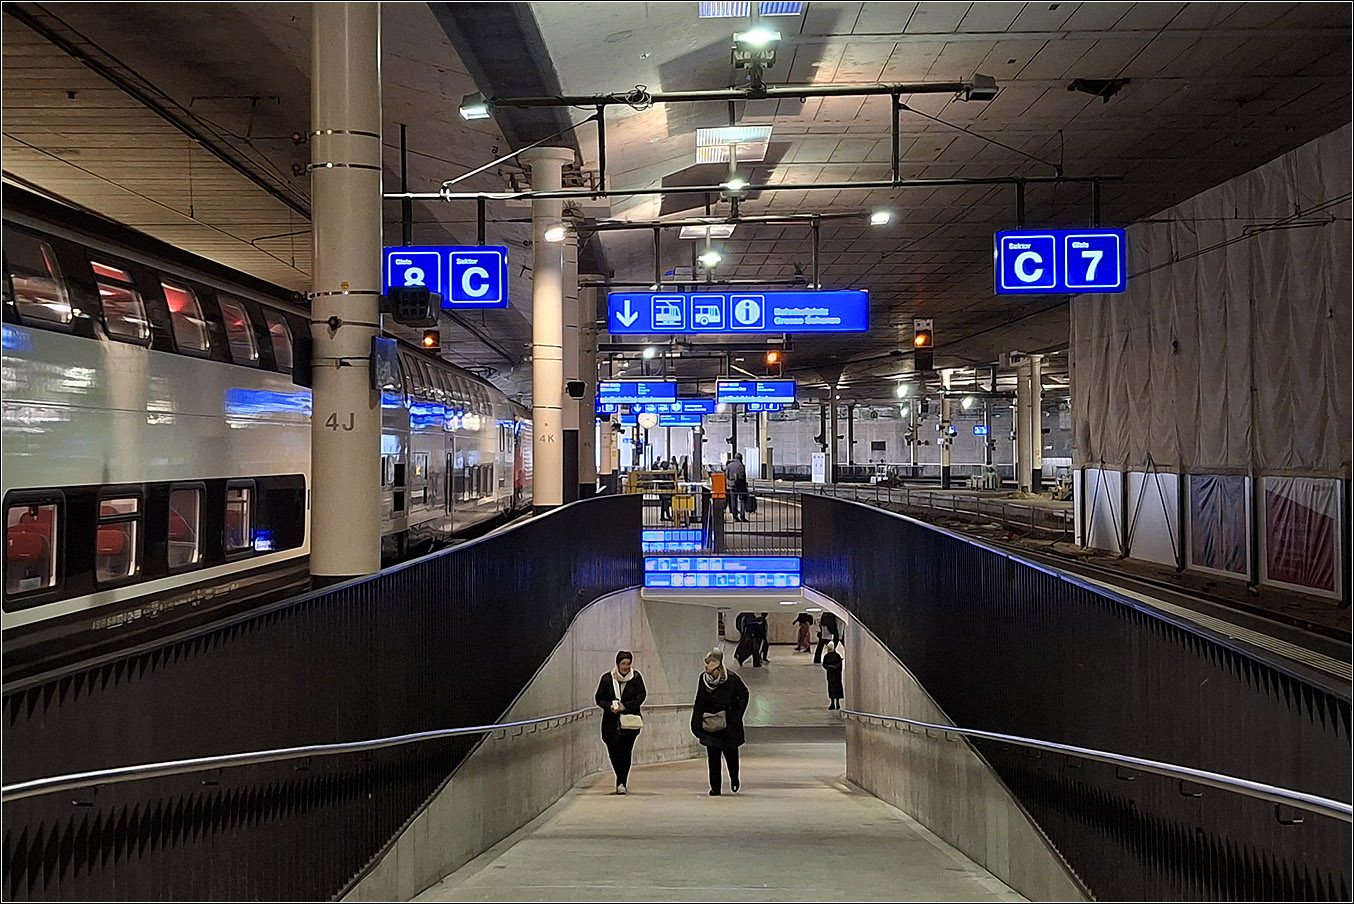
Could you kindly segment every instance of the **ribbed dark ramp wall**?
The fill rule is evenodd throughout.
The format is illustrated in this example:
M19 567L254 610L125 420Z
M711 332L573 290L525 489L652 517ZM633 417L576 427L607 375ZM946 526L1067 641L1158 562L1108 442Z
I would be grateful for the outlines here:
M857 503L804 495L803 583L845 605L907 666L955 724L1143 757L1246 778L1349 802L1352 787L1349 686L1292 674L1206 636L924 524ZM980 741L977 747L1098 900L1350 900L1350 824L1159 777Z
M640 496L601 497L557 510L513 530L361 581L316 593L281 608L91 668L5 690L4 782L175 759L391 736L434 729L494 723L547 658L581 608L607 593L640 584ZM110 786L85 796L55 795L7 804L4 813L4 892L7 900L321 900L335 896L421 807L471 749L473 738L361 754Z

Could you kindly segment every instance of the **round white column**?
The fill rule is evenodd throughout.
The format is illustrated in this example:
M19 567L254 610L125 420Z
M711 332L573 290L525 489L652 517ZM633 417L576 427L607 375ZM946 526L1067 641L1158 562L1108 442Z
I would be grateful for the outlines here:
M370 358L373 337L379 332L379 299L381 292L382 167L379 3L372 2L312 3L312 132L310 137L313 250L314 254L311 315L313 396L311 459L311 573L319 577L338 578L372 573L380 567L381 502L379 479L381 412L379 393L371 391Z
M564 390L563 339L564 244L545 242L545 230L562 222L563 202L558 200L534 200L533 207L533 428L534 460L533 493L536 512L546 511L563 504L563 400ZM562 187L562 167L576 157L572 149L540 147L523 153L519 159L531 167L531 184L533 191L556 191Z

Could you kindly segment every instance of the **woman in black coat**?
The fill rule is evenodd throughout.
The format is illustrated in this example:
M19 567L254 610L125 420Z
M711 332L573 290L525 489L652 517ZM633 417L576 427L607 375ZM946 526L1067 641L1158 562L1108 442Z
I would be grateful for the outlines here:
M840 709L840 702L844 696L842 675L843 675L844 658L837 643L832 643L828 647L822 661L822 665L826 672L828 697L830 702L829 709Z
M720 796L722 783L720 759L721 753L728 767L731 790L736 794L740 789L738 749L744 742L743 716L749 703L749 691L737 674L728 671L724 668L722 651L715 649L705 656L705 670L699 682L693 708L691 731L707 749L711 796Z
M616 794L627 794L626 784L631 765L633 747L642 727L641 708L647 694L642 677L632 666L633 653L623 650L616 653L616 667L601 676L595 700L603 712L601 730L616 776Z

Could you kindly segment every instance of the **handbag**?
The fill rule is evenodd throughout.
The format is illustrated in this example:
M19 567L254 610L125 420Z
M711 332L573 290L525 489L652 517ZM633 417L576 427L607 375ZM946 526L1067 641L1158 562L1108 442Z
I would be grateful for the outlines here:
M621 713L619 716L619 726L621 729L639 731L643 726L642 715L629 713ZM613 677L613 687L617 701L621 700L621 689L618 681Z
M711 733L723 731L727 728L727 719L726 712L721 710L713 713L704 713L702 716L702 727L704 731Z

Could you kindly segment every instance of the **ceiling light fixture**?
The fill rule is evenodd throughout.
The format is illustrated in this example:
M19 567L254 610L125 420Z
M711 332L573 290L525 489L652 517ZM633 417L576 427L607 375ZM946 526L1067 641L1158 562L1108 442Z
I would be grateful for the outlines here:
M731 194L741 194L748 188L749 184L745 179L735 176L721 184L721 188Z
M567 227L563 224L554 224L546 228L543 234L543 238L546 242L553 243L560 243L564 241L567 235Z
M972 396L967 396L962 400L961 405L962 409L966 411L971 409L975 403L976 399Z
M653 359L657 354L657 349L651 346L645 348L642 354L644 359Z
M732 65L736 68L768 69L774 66L777 48L781 38L780 32L759 26L748 31L735 34L732 52Z
M869 216L869 222L871 226L884 226L891 222L892 218L892 213L887 210L875 210Z
M685 225L680 228L680 239L701 239L705 238L718 239L726 239L732 236L735 229L736 224L713 224L709 225Z
M459 113L462 118L468 121L475 120L483 120L491 117L493 108L492 102L484 97L484 93L477 92L464 96L459 108Z
M897 397L904 398L909 394L910 388L909 384L905 383L899 383L896 388L895 393Z
M701 265L707 268L713 268L721 262L723 256L716 250L710 247L697 258Z

